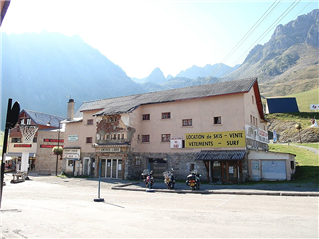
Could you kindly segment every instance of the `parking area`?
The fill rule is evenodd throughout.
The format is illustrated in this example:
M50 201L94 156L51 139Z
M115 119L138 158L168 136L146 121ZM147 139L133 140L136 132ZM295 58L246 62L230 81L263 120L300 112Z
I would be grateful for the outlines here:
M15 184L8 183L10 178L7 174L5 179L8 184L4 187L1 212L2 222L2 238L205 238L307 238L318 238L318 197L306 197L250 195L174 193L137 191L131 190L112 190L112 188L127 183L120 180L106 180L101 183L100 195L104 202L93 202L98 196L98 183L97 179L63 178L51 176L35 176L24 182Z

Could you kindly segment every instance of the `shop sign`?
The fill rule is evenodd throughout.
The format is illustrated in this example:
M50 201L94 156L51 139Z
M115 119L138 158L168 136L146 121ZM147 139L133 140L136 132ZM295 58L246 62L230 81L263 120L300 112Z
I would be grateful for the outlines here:
M44 142L58 142L58 139L44 139ZM61 143L64 143L64 139L59 139L60 144Z
M27 148L32 147L32 144L14 144L14 147L18 147Z
M182 137L171 137L170 140L170 148L182 148Z
M63 152L63 156L64 154L63 158L75 159L79 159L80 157L80 149L64 149Z
M41 148L53 148L58 146L58 145L46 145L41 144L40 147ZM59 145L60 146L58 147L62 147L63 149L63 145Z
M245 136L245 131L243 130L241 131L236 131L216 132L196 133L186 134L185 147L188 148L214 148L235 147L246 147Z
M68 135L68 141L71 142L78 141L78 135Z

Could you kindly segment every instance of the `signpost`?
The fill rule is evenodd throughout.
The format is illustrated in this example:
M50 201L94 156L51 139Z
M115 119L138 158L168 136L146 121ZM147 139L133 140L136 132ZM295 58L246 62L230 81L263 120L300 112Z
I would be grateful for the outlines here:
M4 138L2 155L1 170L1 180L0 203L0 207L1 209L2 194L3 190L4 178L5 158L4 156L6 152L7 148L7 143L9 132L10 129L14 127L17 122L19 118L20 110L20 106L18 102L15 102L13 106L12 105L12 100L10 97L8 100L8 104L6 120L5 131Z

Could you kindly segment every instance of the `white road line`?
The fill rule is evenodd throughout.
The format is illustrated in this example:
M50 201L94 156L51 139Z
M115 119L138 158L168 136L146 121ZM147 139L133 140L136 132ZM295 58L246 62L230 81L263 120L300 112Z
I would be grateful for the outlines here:
M224 201L218 205L217 204L216 208L222 205L228 201L234 198L236 195L235 195L230 198Z

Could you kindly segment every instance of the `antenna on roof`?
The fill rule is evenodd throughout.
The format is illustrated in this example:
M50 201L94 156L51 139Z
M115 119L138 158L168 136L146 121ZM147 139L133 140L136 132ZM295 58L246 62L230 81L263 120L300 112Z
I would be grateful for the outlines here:
M71 98L71 95L67 95L64 97Z

